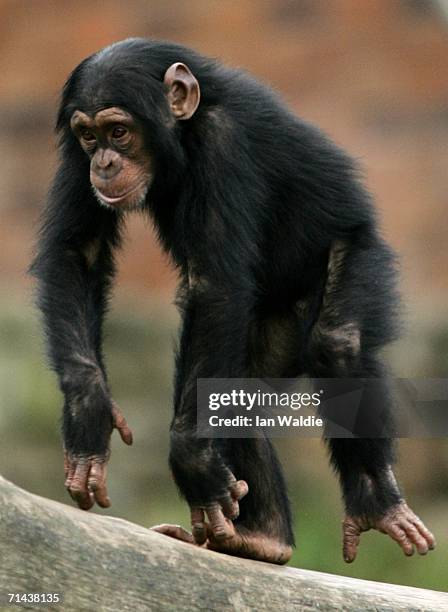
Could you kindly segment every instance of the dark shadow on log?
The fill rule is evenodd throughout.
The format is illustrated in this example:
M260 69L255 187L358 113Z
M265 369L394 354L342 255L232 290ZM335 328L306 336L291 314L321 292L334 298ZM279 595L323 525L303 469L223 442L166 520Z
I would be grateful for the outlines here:
M287 610L352 611L448 610L448 594L414 588L378 583L239 559L201 549L176 541L120 519L90 514L27 492L0 478L0 609L7 609L7 593L62 593L63 604L33 606L29 609L76 611L178 611L203 610L212 611Z

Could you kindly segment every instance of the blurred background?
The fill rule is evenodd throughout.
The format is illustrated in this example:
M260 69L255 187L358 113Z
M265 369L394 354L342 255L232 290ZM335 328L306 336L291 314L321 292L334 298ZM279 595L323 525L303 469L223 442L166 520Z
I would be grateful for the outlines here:
M56 164L53 122L60 88L72 68L89 54L114 41L131 36L145 36L173 40L247 70L274 87L301 116L320 125L335 140L359 160L381 212L384 234L401 255L406 332L387 354L397 376L440 377L448 376L448 189L448 1L442 0L207 0L49 1L2 0L0 4L0 397L0 473L25 489L70 504L64 489L59 422L61 400L56 381L46 367L39 319L33 307L32 282L27 276L38 215ZM151 227L136 215L129 219L126 244L121 254L115 297L107 325L106 354L114 396L134 429L135 445L129 449L114 438L109 483L113 507L106 512L149 526L161 522L189 523L187 507L178 497L167 467L168 431L171 412L172 351L178 320L172 301L176 278L158 247ZM363 534L359 559L349 567L342 562L340 536L341 507L338 488L319 440L279 439L278 448L286 470L293 504L297 543L292 565L350 576L448 590L448 440L400 440L399 475L411 505L438 537L438 549L426 558L405 559L395 543L376 533Z

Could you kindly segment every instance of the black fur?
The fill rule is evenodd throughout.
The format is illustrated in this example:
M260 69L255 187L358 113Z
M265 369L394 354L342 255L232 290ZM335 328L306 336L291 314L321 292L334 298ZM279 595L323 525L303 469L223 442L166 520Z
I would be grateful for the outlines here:
M383 370L376 352L396 335L395 257L379 235L374 210L351 159L315 127L294 116L268 88L242 72L229 69L186 48L168 43L134 39L115 44L81 62L65 85L56 127L60 133L61 163L42 224L38 253L32 269L39 279L40 306L44 314L53 365L59 375L66 398L64 433L65 446L74 453L103 452L111 426L109 394L101 354L101 326L113 271L113 249L118 246L122 213L99 207L89 185L88 159L69 129L69 120L74 110L93 111L113 105L125 108L141 121L156 173L143 209L153 218L163 248L169 253L180 274L178 301L183 319L176 378L170 461L178 486L188 502L204 504L224 494L229 470L249 483L250 494L242 501L239 521L245 528L268 533L288 543L294 542L284 480L272 446L268 440L199 441L195 435L196 377L293 376L305 373L317 377L348 376L379 376ZM349 513L380 515L399 499L399 491L388 475L393 456L391 440L330 440L332 462L340 475L345 502ZM188 65L200 84L201 103L191 120L174 122L165 96L163 77L167 68L178 60ZM99 256L90 267L82 253L97 238L100 242ZM377 488L365 486L366 478L377 482ZM340 252L333 263L329 260L332 249ZM383 410L387 410L389 399L385 392ZM340 329L350 331L340 340Z

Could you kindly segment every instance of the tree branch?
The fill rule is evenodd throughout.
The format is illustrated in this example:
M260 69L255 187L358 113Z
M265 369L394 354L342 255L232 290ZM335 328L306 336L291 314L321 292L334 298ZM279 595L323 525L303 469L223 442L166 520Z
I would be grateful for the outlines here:
M0 608L6 607L8 593L61 593L64 603L44 606L46 610L112 611L205 610L318 610L322 612L332 610L448 610L448 594L420 589L384 584L240 559L200 549L174 540L123 520L91 514L26 492L0 477Z

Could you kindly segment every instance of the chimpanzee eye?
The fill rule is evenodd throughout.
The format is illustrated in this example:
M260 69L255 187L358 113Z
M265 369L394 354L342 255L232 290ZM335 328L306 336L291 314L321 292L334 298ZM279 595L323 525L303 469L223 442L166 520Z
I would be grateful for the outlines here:
M127 135L128 133L128 129L122 126L117 126L113 129L112 134L112 138L116 139L120 139Z
M85 129L81 131L81 137L84 141L88 142L92 142L97 139L92 131Z

